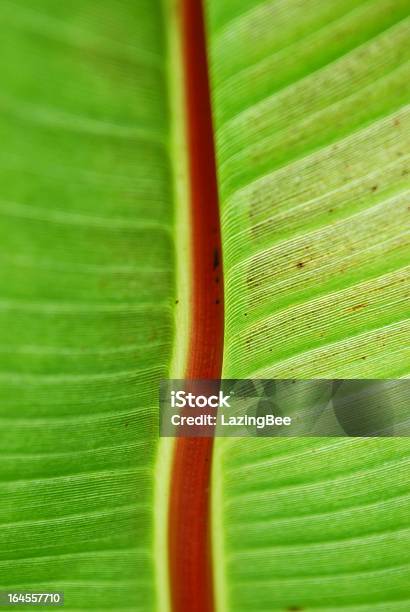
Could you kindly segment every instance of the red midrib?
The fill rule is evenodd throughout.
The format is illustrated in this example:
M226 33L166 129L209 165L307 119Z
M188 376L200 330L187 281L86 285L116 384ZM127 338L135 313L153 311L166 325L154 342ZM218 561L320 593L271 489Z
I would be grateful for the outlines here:
M215 157L202 3L198 0L181 0L187 127L189 158L190 192L192 226L193 290L193 306L189 356L186 379L218 379L221 375L223 344L223 284L221 258L221 245ZM169 514L169 553L172 612L212 612L214 608L213 597L209 499L210 495L210 477L213 438L177 438L176 443L172 475Z

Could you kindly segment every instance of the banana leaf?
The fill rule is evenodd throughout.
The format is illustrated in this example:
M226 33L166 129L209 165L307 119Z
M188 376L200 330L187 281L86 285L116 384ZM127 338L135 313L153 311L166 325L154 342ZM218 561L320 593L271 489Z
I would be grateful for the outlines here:
M170 609L168 509L175 442L158 438L158 387L160 379L185 377L192 316L192 251L181 16L183 3L178 0L35 0L2 0L0 11L0 175L0 591L65 591L65 610L166 611ZM220 205L225 295L224 377L270 379L405 378L409 373L409 149L410 25L408 0L204 0ZM259 438L215 439L210 490L214 595L216 612L307 610L358 612L407 611L410 597L409 484L410 442L405 438Z
M225 344L223 377L230 378L400 378L409 376L409 143L410 26L408 2L384 0L298 1L207 0L206 6L219 181L225 281ZM278 612L284 610L402 611L409 609L410 585L409 473L410 445L408 438L303 438L284 439L268 438L216 438L213 459L212 499L214 570L217 610ZM335 407L340 415L340 398Z
M174 345L176 286L175 239L181 212L175 212L176 174L181 175L183 154L177 145L172 78L177 78L178 48L175 43L175 7L148 0L102 1L5 0L1 3L0 186L1 297L0 302L0 431L0 590L64 591L66 610L138 610L165 609L160 597L167 598L166 581L159 585L167 557L157 523L165 526L167 483L167 446L159 457L157 390L159 378L168 376Z

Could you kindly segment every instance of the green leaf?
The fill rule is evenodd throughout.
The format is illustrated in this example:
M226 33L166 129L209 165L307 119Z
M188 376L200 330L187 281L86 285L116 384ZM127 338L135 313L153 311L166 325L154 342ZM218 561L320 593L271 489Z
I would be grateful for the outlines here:
M173 348L176 270L173 238L182 213L173 214L175 166L184 154L174 155L173 87L167 79L179 74L174 13L151 0L111 2L3 0L1 10L0 195L1 290L0 307L0 408L1 430L0 467L0 590L65 591L66 610L131 610L166 609L166 551L163 539L166 521L168 446L162 442L159 461L157 389L159 379L168 375Z
M207 0L208 28L220 191L225 283L225 378L395 378L409 375L409 278L408 187L410 53L408 2L397 0L296 1ZM216 440L213 464L213 536L217 609L241 611L308 610L407 610L409 605L409 475L410 443L405 439L224 439Z
M1 1L0 184L0 496L0 590L65 591L65 610L168 611L168 513L173 443L158 439L158 383L161 377L183 378L190 332L190 228L180 18L182 4L176 0L35 0ZM206 0L226 294L224 374L226 378L396 378L408 376L409 339L408 278L409 25L408 0ZM397 438L279 439L220 439L215 442L211 495L216 612L307 610L358 612L406 611L409 606L409 441ZM336 413L345 400L340 392L335 403Z

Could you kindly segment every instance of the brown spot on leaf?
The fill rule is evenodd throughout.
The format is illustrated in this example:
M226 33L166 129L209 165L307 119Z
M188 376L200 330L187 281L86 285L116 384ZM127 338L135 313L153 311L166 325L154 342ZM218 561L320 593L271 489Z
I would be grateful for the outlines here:
M361 303L353 306L349 309L350 311L354 312L363 308L369 305L366 303Z
M300 269L304 267L305 264L302 260L300 263L299 261L296 265L296 267Z

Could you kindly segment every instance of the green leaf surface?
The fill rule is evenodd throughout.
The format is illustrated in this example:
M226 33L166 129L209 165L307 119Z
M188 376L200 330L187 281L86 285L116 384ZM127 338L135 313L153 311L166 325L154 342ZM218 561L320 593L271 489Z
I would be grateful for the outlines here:
M409 153L410 135L409 92L410 75L408 2L397 0L297 1L207 0L208 32L220 192L226 300L224 378L395 378L409 375ZM213 468L213 533L217 610L268 612L287 610L405 611L410 607L409 523L410 443L405 439L221 439L216 440Z
M153 610L157 605L154 565L158 564L154 547L154 482L158 477L157 388L159 377L167 375L172 348L174 313L173 183L170 150L170 112L168 98L168 53L165 17L161 3L150 0L93 1L7 0L1 1L0 190L1 295L0 300L0 408L1 430L0 457L0 590L65 591L65 610Z
M160 377L181 378L189 329L189 288L190 260L181 45L174 0L35 0L2 0L0 15L0 140L0 590L65 591L65 610L168 611L166 530L171 444L158 440L157 388ZM410 24L408 0L205 0L221 210L226 300L224 374L226 378L396 378L409 376L409 143ZM216 612L318 610L325 612L405 612L410 607L409 484L410 443L405 439L218 439L215 444L211 493Z

